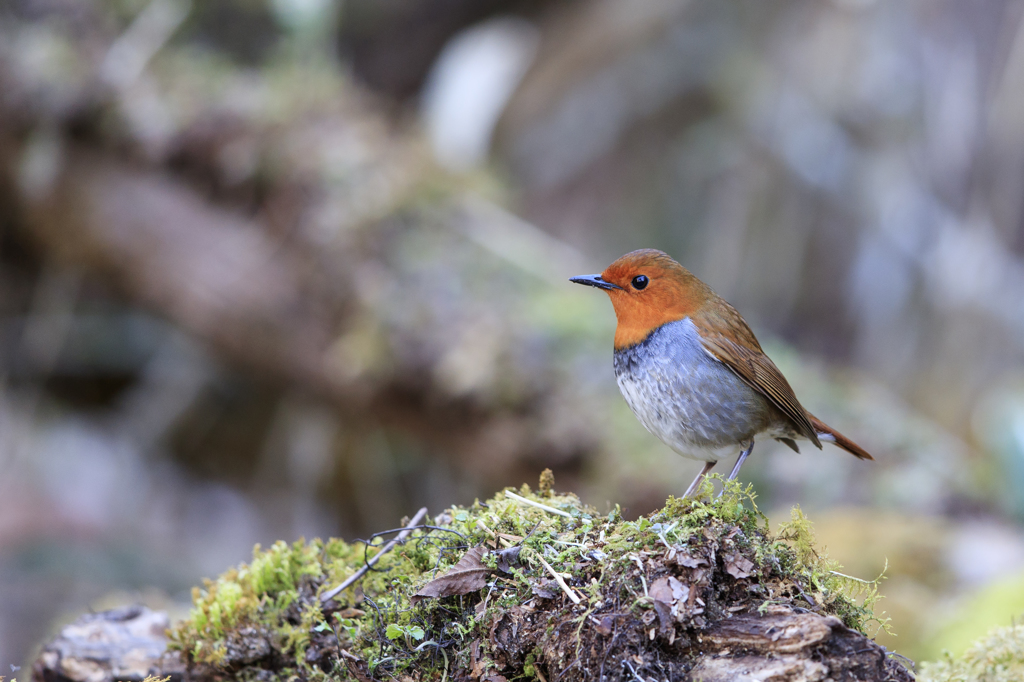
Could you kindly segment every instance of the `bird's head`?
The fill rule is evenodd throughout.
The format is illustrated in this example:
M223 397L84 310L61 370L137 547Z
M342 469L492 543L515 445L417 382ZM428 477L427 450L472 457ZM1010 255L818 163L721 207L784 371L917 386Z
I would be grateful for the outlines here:
M610 296L618 321L615 337L615 349L622 349L643 341L653 331L666 323L682 319L695 313L714 296L709 287L664 252L653 249L641 249L622 256L606 268L601 274L574 277L569 281L602 289Z

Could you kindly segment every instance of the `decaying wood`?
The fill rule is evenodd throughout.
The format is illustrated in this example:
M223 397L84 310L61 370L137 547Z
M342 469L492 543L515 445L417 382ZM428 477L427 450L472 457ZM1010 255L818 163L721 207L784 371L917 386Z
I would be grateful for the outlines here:
M166 630L170 624L168 614L139 606L132 606L83 616L73 623L62 628L58 636L44 647L32 669L32 679L36 682L104 682L116 680L141 680L148 676L170 677L172 682L178 682L184 677L185 665L177 652L167 652Z
M801 613L787 607L777 607L764 614L743 614L724 619L706 631L691 653L695 663L687 679L705 682L733 682L737 680L771 680L775 682L873 682L911 682L914 678L898 663L887 657L885 650L860 633L847 629L838 619L807 612ZM128 679L142 680L146 675L171 676L173 682L184 676L186 668L176 653L167 653L163 632L168 623L167 614L137 607L87 615L63 629L58 637L46 646L33 667L34 682L111 682ZM522 642L512 643L513 629L498 621L492 629L492 644L515 650ZM364 662L343 651L345 666L356 679L372 679ZM259 658L267 642L253 629L251 642L237 641L237 648L250 647L254 661ZM611 638L615 625L598 622L584 626L599 637ZM523 617L525 613L511 613L510 618Z
M838 618L810 613L798 613L787 607L776 607L764 615L753 614L737 616L719 622L704 635L701 647L705 653L691 672L692 679L708 682L733 682L737 680L771 680L779 682L797 682L881 680L913 680L912 676L899 664L887 657L884 649L861 634L845 627Z
M735 617L718 623L711 631L704 635L704 646L711 651L728 651L738 649L767 653L794 653L806 648L816 646L830 638L833 628L844 628L839 620L833 617L824 617L811 613L796 613L789 607L769 608L765 615Z

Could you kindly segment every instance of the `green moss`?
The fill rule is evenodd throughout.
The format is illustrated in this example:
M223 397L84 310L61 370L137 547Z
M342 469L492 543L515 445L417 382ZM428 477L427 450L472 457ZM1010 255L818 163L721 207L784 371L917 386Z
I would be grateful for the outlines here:
M884 577L884 573L873 580L865 580L841 573L839 564L817 551L812 524L797 505L791 511L791 520L780 525L777 539L772 548L782 563L783 573L809 587L811 594L805 596L824 606L827 611L841 618L847 626L861 631L887 629L889 621L887 617L875 615L873 607L881 597L878 591L878 584ZM781 541L790 549L788 554L778 546Z
M302 628L305 612L315 615L319 611L316 602L301 605L298 627L282 617L283 613L300 599L299 587L302 581L321 577L324 572L319 559L324 550L318 540L308 544L302 539L292 544L278 542L265 552L257 544L251 563L229 571L215 581L206 581L203 588L193 588L193 608L187 621L174 631L171 642L178 648L189 653L195 662L220 666L228 655L228 641L231 633L245 627L270 626L289 651L298 652L308 640Z
M998 627L984 638L973 645L960 657L955 658L947 652L941 661L923 663L917 679L921 682L1017 682L1024 679L1024 626Z
M415 673L418 679L440 679L452 671L494 666L487 643L504 614L531 601L540 584L563 606L544 612L549 618L561 608L567 623L539 622L553 637L574 637L577 660L583 623L603 609L643 616L653 608L646 579L670 573L676 552L707 556L714 565L716 550L751 557L750 578L727 579L713 589L723 603L740 593L741 601L757 605L809 599L816 611L837 615L850 627L862 629L873 619L874 584L842 576L835 564L815 551L810 523L797 508L776 537L769 532L767 519L757 508L752 488L711 476L693 499L670 498L663 509L634 521L624 521L617 507L605 515L581 503L575 495L555 493L546 479L538 495L525 485L516 493L537 505L526 504L502 492L484 503L450 509L427 522L446 530L416 530L407 542L380 558L376 568L321 609L318 594L347 579L381 548L336 540L273 544L267 551L256 547L252 561L195 590L191 617L174 630L171 642L199 665L235 674L245 667L272 669L275 674L314 678L346 679L347 670L337 657L338 646L362 661L379 678ZM456 564L468 548L486 544L494 550L519 545L518 563L507 574L495 570L488 587L475 594L412 603L410 597L425 584ZM273 652L255 661L238 653L240 639L257 632L272 644ZM571 581L582 604L574 610L544 564ZM519 665L526 676L548 652L540 649L522 652ZM497 558L493 551L483 561L496 570ZM714 497L714 481L725 487L722 496Z

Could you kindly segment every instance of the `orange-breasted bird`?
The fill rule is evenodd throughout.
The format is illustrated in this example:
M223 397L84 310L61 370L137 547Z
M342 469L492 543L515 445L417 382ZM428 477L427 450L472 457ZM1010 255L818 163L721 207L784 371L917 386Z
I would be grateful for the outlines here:
M569 281L602 289L610 296L618 321L614 339L614 368L619 389L637 418L652 433L679 454L706 464L683 496L690 496L719 459L739 454L729 478L734 480L758 436L773 438L799 452L796 441L805 438L820 449L822 440L830 442L863 460L874 459L866 451L804 409L784 376L763 350L738 311L693 274L661 250L643 249L623 255L600 274L574 277Z

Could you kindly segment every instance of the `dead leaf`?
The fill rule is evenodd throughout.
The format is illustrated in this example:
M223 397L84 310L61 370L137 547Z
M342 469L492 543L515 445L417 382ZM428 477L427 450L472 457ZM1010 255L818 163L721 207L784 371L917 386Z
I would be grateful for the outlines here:
M512 565L518 563L519 554L522 548L520 544L496 552L497 556L497 568L504 573L511 573Z
M649 588L648 593L651 598L657 602L659 601L671 605L674 599L672 590L669 584L669 577L665 576L654 581Z
M410 602L414 605L426 598L439 598L467 594L481 589L486 586L488 578L493 570L481 562L486 549L481 545L468 550L455 566L444 574L432 580L425 585L410 598Z
M471 649L471 666L470 677L477 680L482 674L484 670L486 662L480 655L481 641L482 640L478 639L472 642Z
M673 576L665 576L654 581L649 589L649 595L652 599L671 605L676 603L685 601L689 597L690 591L689 586L684 584Z
M684 584L675 578L670 576L669 579L669 585L672 590L673 598L678 602L683 602L687 600L690 593L690 589L688 585Z
M659 600L654 600L654 611L656 612L659 625L658 630L660 634L667 635L670 631L674 630L673 608L670 604Z
M726 571L735 578L739 579L748 577L753 573L754 563L748 559L737 553L732 553L724 555L725 567Z
M676 557L676 563L681 566L689 568L696 568L702 565L707 565L708 563L705 559L698 557L694 557L688 553L684 552L679 552Z
M560 591L553 580L539 580L537 581L531 581L531 588L534 595L543 599L551 599L558 595Z
M667 635L670 631L674 632L673 620L681 619L681 614L685 612L686 601L690 594L690 587L681 582L673 576L663 576L652 583L647 594L654 600L654 606L659 622L659 630L662 635Z

